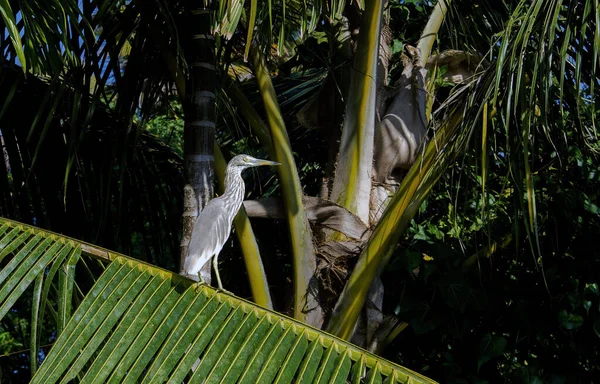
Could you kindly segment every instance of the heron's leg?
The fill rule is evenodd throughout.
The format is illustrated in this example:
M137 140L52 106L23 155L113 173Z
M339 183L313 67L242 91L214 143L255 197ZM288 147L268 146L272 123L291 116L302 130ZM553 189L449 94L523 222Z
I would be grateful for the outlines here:
M218 268L218 254L214 256L212 260L213 266L217 280L219 290L224 290L221 280Z
M224 289L222 284L218 268L218 254L213 257L213 267L215 271L216 279L217 277L218 290L223 292L228 293L233 295L232 293Z

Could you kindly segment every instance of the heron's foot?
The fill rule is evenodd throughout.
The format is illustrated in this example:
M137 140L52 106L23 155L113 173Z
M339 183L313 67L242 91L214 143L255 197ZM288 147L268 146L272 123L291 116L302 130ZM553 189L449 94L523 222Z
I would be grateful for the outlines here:
M198 272L198 282L196 282L200 285L208 285L204 279L203 278L200 272Z
M217 272L217 286L218 284L217 291L219 292L228 294L233 295L234 295L233 293L225 289L224 288L219 275Z
M232 292L225 289L221 286L222 287L218 287L217 290L218 292L228 294L234 296L235 296Z
M221 293L227 294L233 296L235 296L232 292L222 288L217 288L217 291Z
M217 281L217 286L218 286L217 290L220 292L226 293L232 295L233 295L233 293L228 291L223 288L223 285L221 280L220 275L217 264L217 257L214 257L213 260L213 266L215 273L215 274Z

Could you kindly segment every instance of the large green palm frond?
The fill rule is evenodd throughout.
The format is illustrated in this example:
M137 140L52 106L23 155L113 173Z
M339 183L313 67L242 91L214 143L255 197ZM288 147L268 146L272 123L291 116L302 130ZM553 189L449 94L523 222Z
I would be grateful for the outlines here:
M506 21L510 18L515 8L518 4L520 0L512 0L500 2L486 2L484 1L475 3L462 0L454 0L449 3L448 9L441 32L438 36L440 49L454 49L474 51L484 55L489 49L490 45L495 38L496 34L504 30Z
M344 2L336 1L327 2L320 0L310 1L278 1L270 0L262 2L255 0L246 1L242 0L218 1L214 19L214 27L215 33L222 36L227 40L237 37L245 41L242 50L244 61L248 59L250 47L256 42L268 53L274 47L274 56L280 60L285 60L295 54L296 46L306 39L317 27L322 20L323 12L339 17L344 7ZM234 36L237 32L241 36ZM245 34L239 32L245 30Z
M465 109L465 115L456 148L459 152L474 137L484 144L482 148L482 179L485 186L487 157L502 156L510 163L512 172L509 176L525 197L523 204L525 232L529 235L534 253L541 252L536 244L538 234L536 204L534 197L536 170L542 169L550 159L543 159L544 147L555 153L558 159L566 154L573 143L582 143L595 152L599 149L594 107L599 97L597 71L600 52L600 31L597 24L600 19L600 8L595 1L523 1L518 4L502 32L497 34L487 57L491 64L480 79L467 85L470 90ZM455 98L449 101L448 106L456 105L453 101L466 100L458 94L464 90L458 90ZM482 120L490 124L490 131L481 131Z
M600 49L600 9L595 1L518 1L474 4L458 0L453 2L447 17L449 34L440 38L440 47L471 51L470 69L475 69L475 76L456 87L435 116L434 126L458 110L464 110L461 126L448 149L440 152L440 164L444 169L446 162L441 158L453 159L468 147L476 148L477 157L465 155L462 160L479 169L481 185L480 192L486 194L486 181L496 162L510 164L510 171L504 176L507 188L515 187L523 198L518 200L521 206L515 213L516 228L527 235L532 252L541 255L537 235L544 231L536 226L540 214L535 199L536 180L543 176L537 171L551 165L561 165L561 158L568 156L574 145L596 153L599 147L595 108L598 98L598 60ZM455 191L466 191L462 186L456 186ZM485 196L472 196L476 199L485 200ZM458 179L459 184L467 179Z
M140 130L146 120L165 106L160 103L172 92L170 72L161 55L161 51L172 51L177 62L178 44L169 10L153 2L83 1L64 0L49 2L15 2L0 4L3 14L0 26L5 32L15 30L21 39L0 39L3 52L0 82L3 104L0 110L0 130L7 160L0 165L1 214L135 254L133 243L146 249L140 256L169 268L173 266L171 258L178 246L178 221L176 213L180 211L181 162L169 150ZM26 79L15 72L14 65L22 65L27 72ZM156 35L169 37L159 41L165 46L158 46ZM27 114L17 113L24 110L31 111Z
M432 383L427 378L377 357L322 332L229 295L221 293L156 267L73 240L5 219L0 219L0 277L0 320L32 284L31 366L36 369L42 320L48 313L55 321L58 337L33 377L33 383L49 383L78 379L84 382L181 382L187 377L192 382L208 379L212 382L266 382L289 383L296 380L329 383L361 382L412 383ZM89 275L96 279L92 286Z
M466 106L463 125L468 129L461 131L465 138L472 137L473 130L480 127L483 108L487 106L495 123L504 128L506 135L505 140L516 140L518 146L526 145L525 138L529 140L545 139L554 144L558 150L569 144L568 140L581 140L593 147L596 140L595 115L592 107L598 96L598 60L600 56L600 8L595 1L521 1L513 5L511 12L504 21L502 30L486 29L488 33L481 32L482 39L490 41L488 50L478 52L486 61L480 63L475 78L456 87L453 94L439 110L438 119L442 119L446 113L460 103ZM457 14L455 10L448 18L451 22L474 27L473 15ZM498 10L485 13L483 25L500 25L489 23L505 14L504 5ZM567 138L563 136L566 126L577 126L578 136ZM456 1L452 4L458 8L463 2ZM480 11L484 6L472 8ZM461 49L460 45L448 48Z
M3 17L0 26L10 34L10 40L3 39L0 44L4 53L4 60L14 64L22 66L23 70L38 74L52 76L59 74L64 70L66 65L73 65L82 60L81 55L90 41L94 39L94 30L84 15L91 9L87 6L79 7L77 1L69 0L63 0L50 4L42 2L13 2L3 1L0 5ZM110 9L117 1L109 1L105 5Z
M11 13L13 18L5 17L0 27L6 31L16 30L23 38L0 41L3 52L3 62L23 66L33 75L47 78L50 85L28 133L28 140L43 146L48 129L48 122L65 92L69 92L70 118L64 123L71 126L65 138L69 144L69 158L65 181L69 179L69 172L76 161L78 145L93 119L99 102L108 107L115 115L117 125L124 131L118 136L116 152L122 154L129 136L136 135L131 123L137 119L144 121L153 110L159 95L170 89L169 72L165 70L159 48L170 49L177 53L177 39L169 37L167 47L158 47L151 34L158 30L171 35L173 21L166 8L159 8L152 3L142 6L136 6L137 2L103 1L91 0L81 1L63 0L54 2L15 2L16 7L2 6L3 14ZM120 156L115 156L115 165L123 168L125 160ZM14 54L22 43L24 55ZM16 24L11 23L12 19L18 20ZM6 104L12 101L7 97Z
M48 92L49 84L30 75L26 80L18 70L2 68L0 80L0 94L9 99L0 110L0 128L4 154L0 167L0 215L36 225L129 253L144 260L169 268L175 266L172 257L178 249L179 218L175 214L181 210L182 188L182 160L168 147L154 137L144 133L136 137L130 135L123 146L128 166L121 173L116 158L115 146L122 131L120 126L114 124L114 114L100 103L95 108L93 119L79 138L76 151L66 137L76 129L70 122L75 94L67 90L56 96L54 111L41 110L39 114L52 113L46 123L47 131L41 145L36 140L27 140L28 130L37 115L21 113L32 105L41 105ZM69 150L75 150L74 160L70 163ZM69 181L65 181L65 170L69 166Z
M452 3L449 20L469 43L461 46L456 42L460 33L444 40L453 48L477 47L472 57L473 77L456 86L434 115L432 127L441 126L453 116L460 115L460 123L446 146L439 149L432 175L437 175L470 146L476 147L479 155L475 160L481 172L482 190L485 194L486 175L489 170L488 163L495 158L510 164L510 173L504 176L508 182L514 183L523 198L520 220L524 220L524 229L531 241L532 251L538 252L536 241L538 230L536 222L535 179L539 177L536 172L555 160L544 158L543 153L549 153L560 162L574 144L586 146L588 150L597 151L599 147L595 107L599 96L597 71L600 52L600 8L595 1L522 1L474 7L459 0ZM480 50L486 40L489 47L487 52ZM465 37L467 30L472 31L471 35ZM502 30L494 30L502 24ZM465 156L466 161L474 157Z

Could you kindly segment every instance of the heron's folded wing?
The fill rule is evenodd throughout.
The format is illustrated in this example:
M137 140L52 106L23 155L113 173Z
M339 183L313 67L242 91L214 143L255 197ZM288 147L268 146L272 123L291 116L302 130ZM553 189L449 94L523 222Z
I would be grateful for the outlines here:
M189 245L188 257L186 259L184 268L187 273L192 275L197 273L200 269L213 255L218 254L226 241L230 233L231 226L219 205L212 202L219 202L215 199L210 202L200 213L196 220Z

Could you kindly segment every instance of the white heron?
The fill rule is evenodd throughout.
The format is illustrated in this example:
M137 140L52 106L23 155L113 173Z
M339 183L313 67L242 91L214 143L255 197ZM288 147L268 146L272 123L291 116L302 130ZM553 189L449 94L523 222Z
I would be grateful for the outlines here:
M217 262L219 253L230 235L232 223L244 200L245 184L241 174L243 170L251 167L267 165L279 165L279 163L255 158L244 154L240 154L231 159L227 166L225 180L225 190L222 195L211 200L199 214L195 222L189 246L188 255L184 263L184 274L191 276L198 276L201 283L203 280L199 272L203 265L212 258L213 265L219 289L224 290L219 274Z

